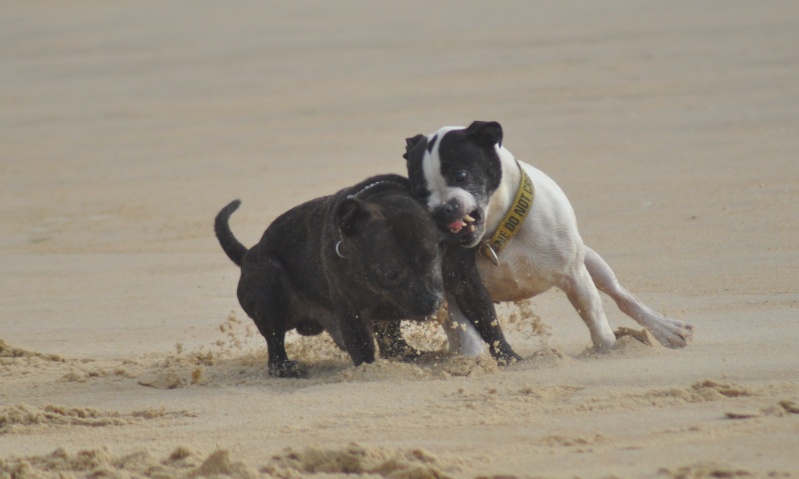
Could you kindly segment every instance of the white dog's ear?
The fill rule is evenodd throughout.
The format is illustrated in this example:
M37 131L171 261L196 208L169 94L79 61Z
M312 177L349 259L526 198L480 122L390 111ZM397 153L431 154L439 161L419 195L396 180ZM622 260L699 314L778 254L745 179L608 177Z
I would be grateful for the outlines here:
M468 135L472 137L481 145L487 147L492 147L495 145L501 146L503 138L503 133L501 125L495 121L473 121L466 131Z
M410 138L406 138L406 151L402 156L408 161L410 150L414 148L418 144L423 141L426 140L426 136L422 134L418 134L415 136Z
M335 212L339 222L339 228L342 234L346 236L351 236L357 233L359 228L360 224L369 219L371 215L362 202L353 198L347 198L338 205Z

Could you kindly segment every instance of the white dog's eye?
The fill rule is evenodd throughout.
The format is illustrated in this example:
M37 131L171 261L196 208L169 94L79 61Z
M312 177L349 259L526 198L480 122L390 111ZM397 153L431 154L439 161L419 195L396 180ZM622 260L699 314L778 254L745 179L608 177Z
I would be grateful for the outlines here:
M467 171L463 170L458 170L454 175L454 180L458 183L462 183L468 180L469 179L469 175Z

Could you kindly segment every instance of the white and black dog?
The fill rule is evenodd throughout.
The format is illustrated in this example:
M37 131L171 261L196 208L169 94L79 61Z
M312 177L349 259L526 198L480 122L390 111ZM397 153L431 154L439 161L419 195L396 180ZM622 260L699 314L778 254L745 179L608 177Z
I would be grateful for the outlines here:
M595 349L610 349L617 340L607 320L598 290L610 296L622 311L650 331L659 342L670 348L681 348L691 338L693 327L685 322L668 318L652 310L619 284L612 269L598 254L583 243L578 231L575 213L565 194L551 178L531 165L517 161L502 145L503 133L500 123L475 121L468 127L445 127L429 135L419 135L406 139L406 161L413 194L427 205L438 225L466 248L475 248L477 270L491 298L496 302L521 300L535 296L555 286L563 290L589 329ZM448 301L449 317L455 327L446 328L451 349L470 355L481 354L483 346L470 321L454 301Z

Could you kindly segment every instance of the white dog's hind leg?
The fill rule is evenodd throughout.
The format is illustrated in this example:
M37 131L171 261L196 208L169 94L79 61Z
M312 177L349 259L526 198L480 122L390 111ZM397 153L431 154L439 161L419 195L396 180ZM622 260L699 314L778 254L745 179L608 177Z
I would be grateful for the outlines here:
M692 335L692 326L684 322L666 317L654 311L644 304L630 292L621 286L610 266L597 253L586 246L585 251L585 265L597 288L612 298L616 303L620 310L632 318L641 325L648 329L659 342L665 346L673 348L683 348Z
M451 352L468 356L480 356L483 352L483 340L458 306L455 298L447 295L447 309L449 321L442 325L448 339L449 348Z
M601 350L613 348L616 340L615 336L609 325L603 309L599 293L584 264L577 264L571 276L565 276L558 285L566 294L568 298L588 327L595 347Z

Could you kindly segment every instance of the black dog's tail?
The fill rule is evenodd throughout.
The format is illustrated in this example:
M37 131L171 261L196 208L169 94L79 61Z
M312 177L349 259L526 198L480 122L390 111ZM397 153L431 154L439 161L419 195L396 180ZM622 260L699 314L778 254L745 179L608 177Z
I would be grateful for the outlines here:
M230 216L237 210L241 203L241 200L234 200L222 209L216 216L214 226L215 232L222 248L227 255L236 265L241 266L242 259L248 249L237 240L230 229L228 222Z

